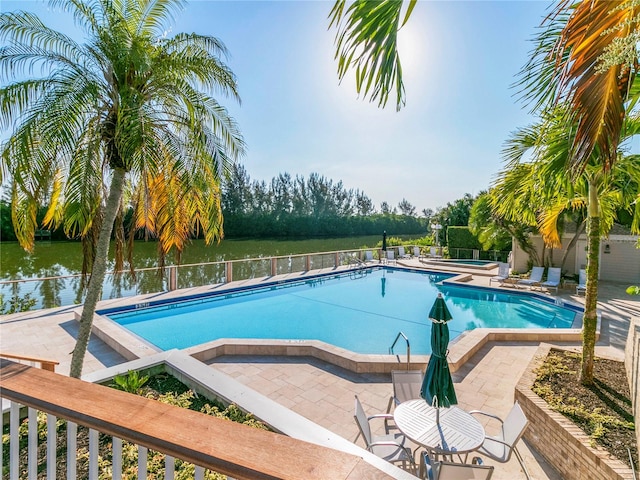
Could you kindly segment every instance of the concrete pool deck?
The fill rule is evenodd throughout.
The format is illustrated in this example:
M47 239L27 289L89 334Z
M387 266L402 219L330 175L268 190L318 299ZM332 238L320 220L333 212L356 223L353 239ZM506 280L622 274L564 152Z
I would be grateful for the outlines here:
M355 373L313 357L276 357L268 355L248 356L219 356L206 361L212 368L216 368L283 405L349 440L354 440L357 431L353 418L353 395L358 393L368 413L374 413L385 410L392 391L389 374L379 373ZM541 342L512 340L504 342L487 341L453 376L461 408L488 410L504 417L512 405L515 385ZM58 373L67 374L77 329L73 311L79 307L74 306L52 310L29 312L0 317L0 351L50 359L59 361ZM598 355L619 360L624 359L624 348L630 316L640 314L640 303L624 292L626 285L601 282L599 292L599 308L602 314L602 326L597 348ZM92 335L84 367L85 374L126 362L125 358ZM520 449L533 477L541 479L559 479L558 474L523 443ZM494 479L523 478L516 460L512 459L507 465L497 464ZM492 272L476 271L464 268L472 277L467 283L479 286L488 286ZM585 298L576 296L574 291L561 290L558 297L582 303ZM130 299L102 301L101 308L132 301ZM397 264L414 267L427 266L415 260L402 260ZM562 344L579 347L579 340ZM257 281L238 282L248 285ZM439 269L433 265L428 265L429 269ZM173 291L165 296L178 295ZM446 265L448 272L455 269Z

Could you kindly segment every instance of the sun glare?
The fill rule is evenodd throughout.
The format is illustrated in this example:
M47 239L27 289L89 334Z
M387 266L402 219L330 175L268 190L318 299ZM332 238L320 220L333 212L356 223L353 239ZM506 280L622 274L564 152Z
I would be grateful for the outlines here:
M398 50L404 75L414 76L425 62L426 50L425 40L422 36L420 30L416 24L409 22L402 27L398 33Z

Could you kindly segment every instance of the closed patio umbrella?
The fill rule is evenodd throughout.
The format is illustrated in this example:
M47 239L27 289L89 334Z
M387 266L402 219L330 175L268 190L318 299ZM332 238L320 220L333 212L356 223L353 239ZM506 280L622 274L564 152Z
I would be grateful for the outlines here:
M385 251L387 250L387 235L385 230L383 233L382 246L382 250Z
M440 292L428 316L432 320L431 343L432 351L421 389L421 396L431 405L437 408L446 407L457 404L457 400L453 383L446 358L448 349L449 337L449 331L447 323L452 317ZM436 413L436 419L439 420L439 409Z

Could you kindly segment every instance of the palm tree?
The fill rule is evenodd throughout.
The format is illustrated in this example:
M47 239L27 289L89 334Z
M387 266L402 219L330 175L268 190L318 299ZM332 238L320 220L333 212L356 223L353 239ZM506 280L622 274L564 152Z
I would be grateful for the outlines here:
M497 214L495 206L498 191L494 190L489 192L481 192L478 196L471 209L468 225L471 232L476 235L485 250L495 249L500 250L511 249L512 240L515 239L521 249L527 253L532 261L538 262L538 254L531 240L531 233L537 232L536 224L530 225L523 224L518 215L514 215L515 219L509 218L505 215Z
M80 377L96 305L100 298L108 260L109 245L114 223L118 224L116 239L119 246L124 240L121 230L123 213L129 204L134 210L135 228L144 228L157 237L161 252L165 254L173 247L180 249L191 231L199 228L209 242L222 234L219 191L220 175L243 151L243 141L234 121L213 96L214 91L238 100L235 76L223 62L227 48L216 38L194 34L167 35L169 20L183 5L183 0L131 0L123 3L110 0L50 0L50 5L70 12L86 36L86 44L49 28L36 16L27 12L8 12L0 15L0 68L16 81L0 88L2 129L14 127L11 137L1 146L2 178L12 183L12 213L17 237L24 248L33 249L36 209L40 201L50 205L44 223L63 226L67 236L81 238L91 271L71 366L71 376ZM43 78L33 77L42 66Z
M583 345L581 375L581 383L589 384L593 383L593 366L597 320L597 302L600 238L607 235L613 225L618 211L622 209L627 210L633 217L632 228L633 232L640 232L640 208L633 203L640 188L640 155L621 155L608 172L603 170L596 151L592 156L591 163L587 164L576 178L570 178L566 165L570 161L573 130L567 130L564 121L564 112L547 115L540 123L516 132L507 143L505 156L508 166L500 175L494 189L497 193L496 210L502 214L520 215L523 203L533 207L538 225L546 245L559 246L560 242L558 223L563 214L577 211L587 218L588 251L587 270L587 283L583 324ZM633 117L626 122L623 139L637 134L640 123L639 118ZM521 161L527 152L531 153L532 160L528 162Z

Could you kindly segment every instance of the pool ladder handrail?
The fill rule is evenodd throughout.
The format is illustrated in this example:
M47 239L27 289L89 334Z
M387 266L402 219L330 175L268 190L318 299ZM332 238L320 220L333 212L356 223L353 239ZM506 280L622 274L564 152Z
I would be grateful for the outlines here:
M411 369L410 368L410 342L407 336L401 331L399 331L393 343L389 349L389 354L393 354L393 349L400 338L401 337L405 339L407 350L406 348L407 362L407 370Z
M358 258L356 257L350 256L346 259L349 265L355 265L356 268L349 272L349 276L351 279L355 279L363 277L367 272L367 264Z

